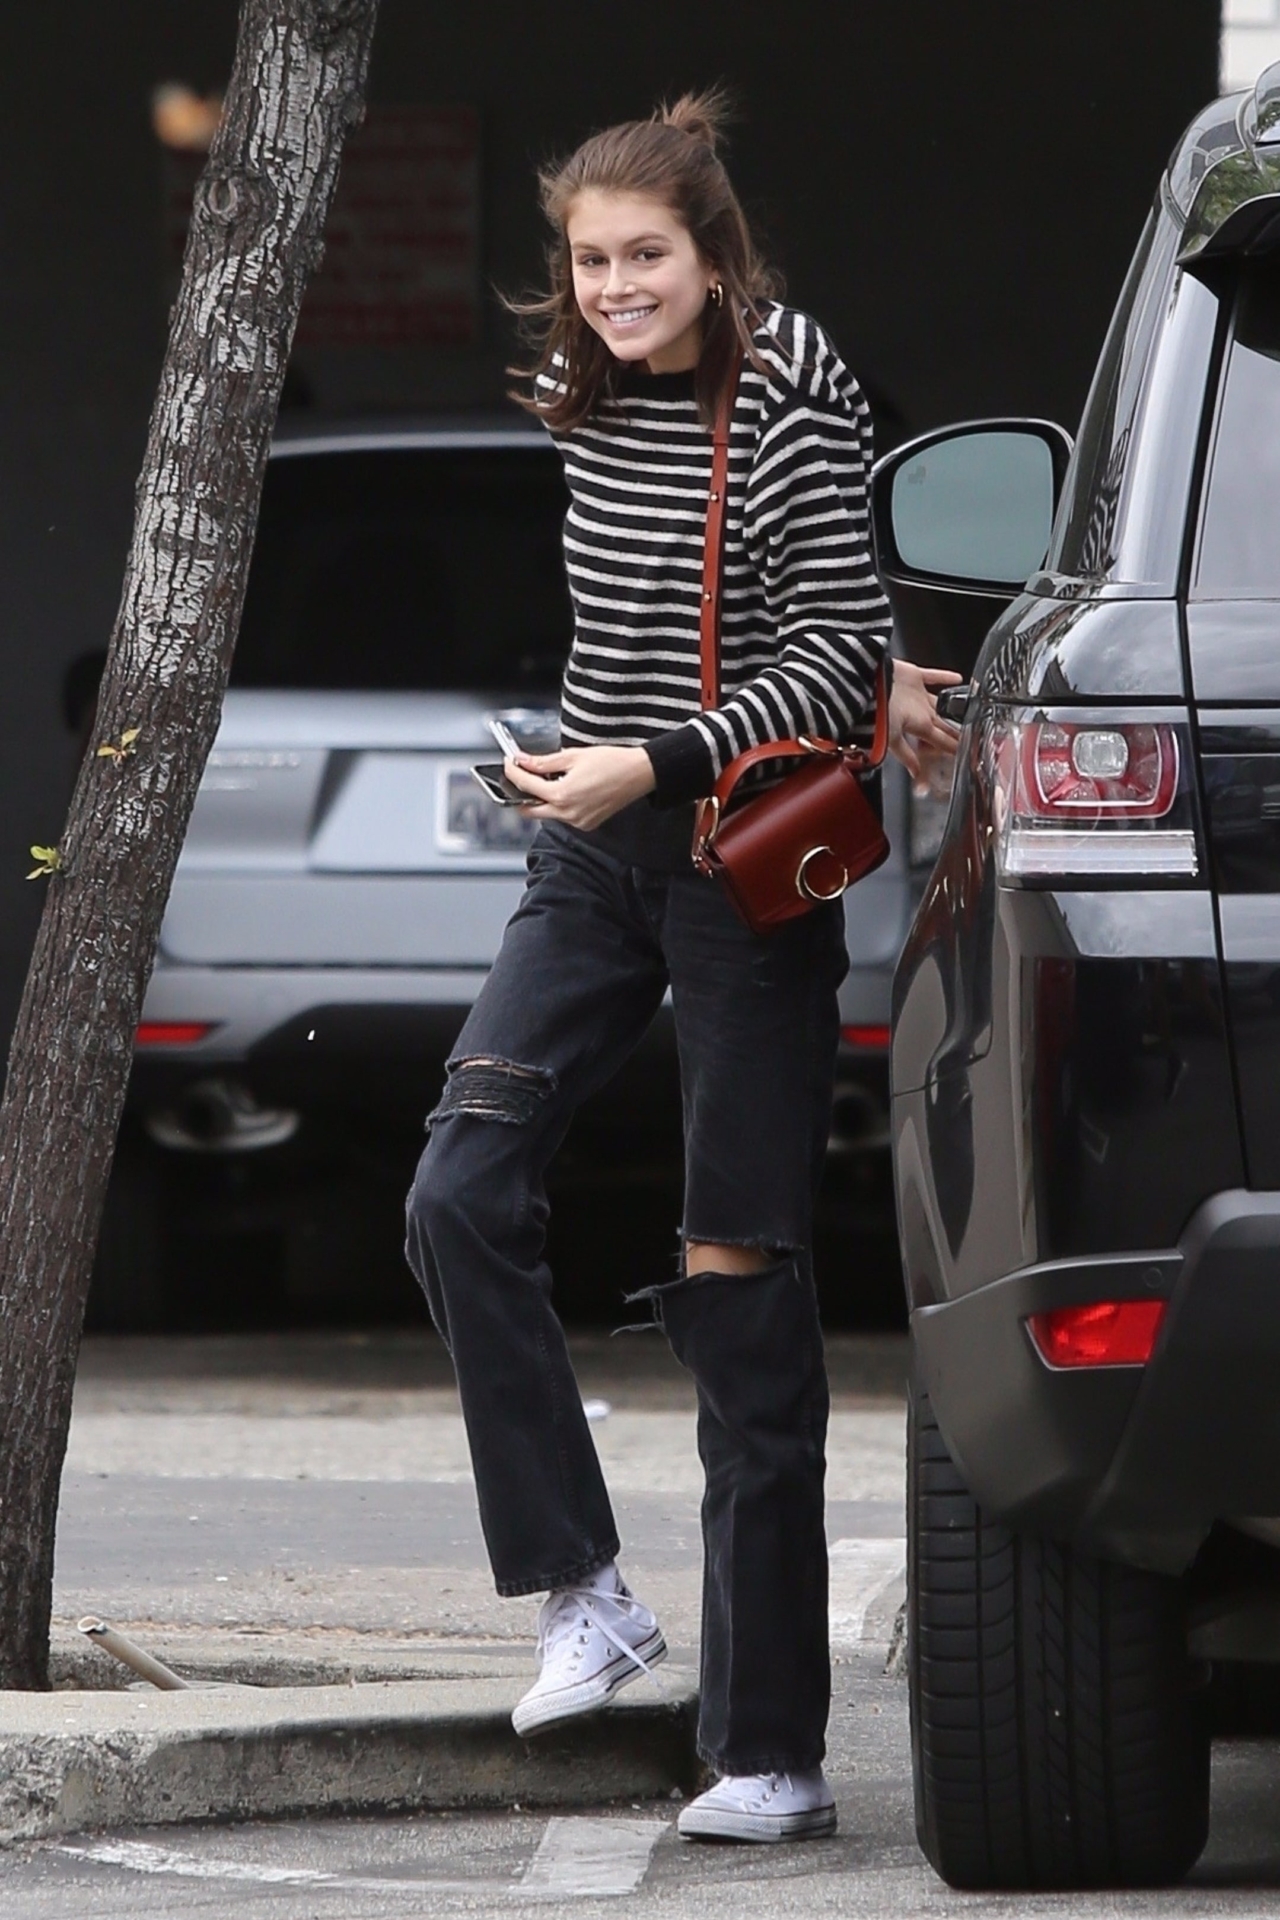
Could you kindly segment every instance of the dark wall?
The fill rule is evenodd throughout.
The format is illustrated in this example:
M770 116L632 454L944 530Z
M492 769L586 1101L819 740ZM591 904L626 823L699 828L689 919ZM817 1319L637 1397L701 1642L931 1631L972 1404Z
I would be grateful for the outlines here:
M537 275L540 236L533 207L532 166L596 125L645 110L657 94L723 76L737 87L746 111L733 148L736 175L789 279L792 296L828 324L852 363L912 429L955 416L1024 408L1074 424L1113 295L1161 167L1183 124L1217 88L1219 0L1087 0L1035 8L1023 0L798 1L772 8L753 0L650 0L642 14L569 0L545 8L384 0L372 90L382 100L474 103L483 113L486 277L511 288ZM169 76L216 88L230 64L234 0L45 0L8 21L0 103L0 500L0 1034L7 1031L40 898L22 879L27 844L56 839L73 766L58 720L58 688L67 661L104 641L114 612L148 407L163 346L158 152L147 120L150 87ZM306 370L322 404L464 402L497 397L509 344L501 312L490 302L481 346L470 352L316 355Z

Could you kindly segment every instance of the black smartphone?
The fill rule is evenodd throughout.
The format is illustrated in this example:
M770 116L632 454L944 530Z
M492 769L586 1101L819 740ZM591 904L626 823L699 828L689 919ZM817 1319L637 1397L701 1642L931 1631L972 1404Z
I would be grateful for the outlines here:
M507 778L502 763L485 763L470 767L471 774L489 798L497 805L508 807L539 804L536 796L523 791Z

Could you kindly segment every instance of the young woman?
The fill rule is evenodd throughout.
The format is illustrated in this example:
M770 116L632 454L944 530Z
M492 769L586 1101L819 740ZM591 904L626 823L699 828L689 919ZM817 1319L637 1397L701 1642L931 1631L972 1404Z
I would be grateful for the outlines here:
M618 1535L543 1264L546 1168L579 1102L606 1082L638 1042L671 987L687 1130L684 1223L678 1277L652 1292L668 1339L696 1382L706 1490L700 1748L720 1779L679 1817L685 1835L772 1841L833 1831L836 1811L822 1769L830 1687L823 1484L828 1400L810 1262L811 1205L827 1132L838 1033L837 988L847 968L841 902L821 906L765 938L749 932L718 885L691 867L692 805L730 759L755 743L807 733L850 740L866 720L889 637L889 613L873 569L868 531L869 414L855 381L818 325L779 303L716 149L721 107L712 94L598 134L541 181L553 234L551 295L529 310L542 324L531 405L558 441L571 493L564 545L576 626L563 688L561 751L506 763L540 822L525 894L455 1052L409 1202L408 1255L456 1364L487 1545L501 1595L547 1594L539 1616L540 1676L512 1715L522 1735L598 1708L666 1655L659 1624L617 1572ZM724 575L721 706L700 709L699 610L713 419L719 394L734 378ZM894 750L914 770L918 746L955 750L928 687L955 678L898 667L890 710Z

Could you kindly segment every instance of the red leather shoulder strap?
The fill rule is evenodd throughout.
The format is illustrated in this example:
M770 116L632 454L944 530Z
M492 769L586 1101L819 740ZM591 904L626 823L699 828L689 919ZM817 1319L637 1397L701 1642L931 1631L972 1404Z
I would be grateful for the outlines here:
M700 690L703 710L718 708L720 700L721 597L724 567L725 518L730 430L741 371L740 359L721 397L713 430L712 466L705 531L700 614ZM792 740L755 747L734 760L717 782L717 795L731 774L724 800L749 767L769 758L795 757L811 751ZM887 747L888 709L886 677L882 667L877 679L875 732L871 748L858 756L863 767L873 768L882 762ZM834 742L814 742L819 750L842 751Z
M726 766L717 780L714 793L722 808L726 806L741 779L754 767L770 761L792 758L809 759L813 754L797 740L787 739L767 742L745 751ZM823 742L820 750L825 750L830 743ZM831 752L839 751L832 745Z
M873 768L879 766L884 760L888 745L889 713L889 691L887 670L882 663L877 672L875 696L876 700L875 726L872 743L866 754L866 765Z
M739 782L750 769L772 760L812 757L816 755L839 756L845 758L859 773L868 772L879 766L885 757L888 740L888 712L887 679L883 666L877 674L875 727L871 746L867 749L843 746L836 742L817 737L807 737L804 741L788 739L767 742L747 750L728 764L717 780L714 793L722 809L726 807Z
M722 395L713 429L713 454L704 546L700 623L700 660L701 702L704 710L718 707L720 695L720 603L724 569L725 513L730 429L741 369L740 360Z

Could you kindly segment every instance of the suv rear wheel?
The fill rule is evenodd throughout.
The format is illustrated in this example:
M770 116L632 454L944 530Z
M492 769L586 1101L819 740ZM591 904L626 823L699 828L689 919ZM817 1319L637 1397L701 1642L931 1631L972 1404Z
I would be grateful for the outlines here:
M909 1432L909 1675L917 1828L923 1851L942 1878L957 1888L1065 1889L1169 1884L1189 1871L1208 1837L1210 1736L1186 1648L1185 1600L1177 1580L1097 1560L987 1520L969 1494L939 1432L926 1395L914 1391Z

